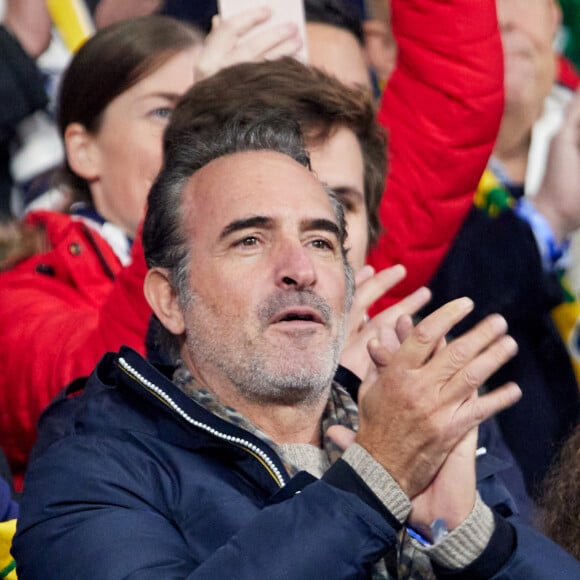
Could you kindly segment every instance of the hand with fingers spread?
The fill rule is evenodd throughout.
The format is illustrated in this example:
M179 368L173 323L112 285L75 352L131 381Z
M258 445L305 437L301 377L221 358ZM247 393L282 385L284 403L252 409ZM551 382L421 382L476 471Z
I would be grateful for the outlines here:
M196 63L195 80L198 81L213 75L221 69L238 63L258 61L296 55L302 46L302 41L294 24L278 24L256 32L256 28L268 20L272 16L270 11L266 6L244 12L222 21L219 16L215 16L212 22L212 30L207 37L203 48Z
M473 304L470 299L463 298L448 303L420 322L415 328L399 329L409 333L396 351L382 345L377 338L369 342L369 352L377 368L362 386L359 400L360 424L356 439L392 476L409 497L413 499L431 484L454 449L479 423L516 402L520 396L519 388L513 383L482 396L477 396L477 389L487 378L516 353L517 347L514 340L506 334L507 326L504 319L497 315L491 315L466 334L448 344L443 343L448 331L472 310Z
M358 272L355 279L356 289L348 320L347 338L341 356L340 363L363 380L374 365L367 349L368 342L373 338L378 338L381 343L389 345L394 349L398 345L398 341L393 342L394 331L397 320L403 315L413 315L429 301L430 293L427 288L420 288L399 302L369 320L366 314L371 305L381 296L404 278L405 270L403 266L397 265L376 273L371 266L366 266Z

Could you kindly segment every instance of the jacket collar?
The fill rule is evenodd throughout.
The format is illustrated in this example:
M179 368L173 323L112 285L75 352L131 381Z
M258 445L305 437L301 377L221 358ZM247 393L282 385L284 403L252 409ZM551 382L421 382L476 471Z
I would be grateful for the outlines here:
M275 452L264 442L247 431L218 417L199 405L178 388L168 377L150 364L137 353L128 347L123 346L115 360L117 383L121 388L127 388L154 406L166 416L170 416L172 423L176 421L182 425L202 431L207 435L227 445L232 445L244 450L259 461L279 487L284 486L289 477L283 463Z

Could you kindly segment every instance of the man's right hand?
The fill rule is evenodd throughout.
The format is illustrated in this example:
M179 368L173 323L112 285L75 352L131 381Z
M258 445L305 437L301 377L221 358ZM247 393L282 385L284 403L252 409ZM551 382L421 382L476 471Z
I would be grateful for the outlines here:
M473 302L465 297L446 304L419 323L402 342L400 348L390 350L375 339L369 343L369 351L377 370L362 384L359 398L360 424L356 439L391 475L410 498L414 498L429 486L453 449L478 424L519 400L521 393L517 385L511 383L482 396L477 396L477 388L495 371L516 354L517 346L514 340L506 334L507 324L501 316L492 314L467 333L448 344L443 343L445 335L472 310Z

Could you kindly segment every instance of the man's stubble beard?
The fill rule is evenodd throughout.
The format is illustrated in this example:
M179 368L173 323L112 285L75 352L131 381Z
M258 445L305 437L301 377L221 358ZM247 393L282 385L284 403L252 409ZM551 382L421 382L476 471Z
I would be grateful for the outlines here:
M308 406L317 401L327 392L335 373L344 342L346 325L346 311L340 316L333 316L329 305L316 294L306 291L296 292L280 291L271 295L259 309L257 319L262 322L259 333L252 337L235 330L236 320L225 323L223 333L215 333L215 315L198 296L190 292L181 306L186 315L188 329L186 345L191 361L202 361L205 367L212 366L236 388L238 394L248 401L259 404L294 405ZM327 325L333 320L337 328L325 347L314 346L319 352L314 353L306 347L284 350L281 346L277 347L263 335L269 325L265 322L284 307L306 305L320 312ZM212 390L212 385L204 385L207 389Z

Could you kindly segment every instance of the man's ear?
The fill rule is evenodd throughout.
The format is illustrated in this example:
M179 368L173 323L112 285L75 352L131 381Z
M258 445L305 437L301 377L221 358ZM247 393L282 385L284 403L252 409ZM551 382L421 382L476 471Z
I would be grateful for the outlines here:
M84 126L79 123L71 123L66 127L64 135L64 142L68 164L75 173L87 181L95 180L100 175L100 158L97 146L93 137Z
M185 331L185 322L179 304L178 297L169 281L168 273L165 269L159 268L152 268L147 272L144 283L144 290L145 296L154 313L166 329L176 335L182 335Z

